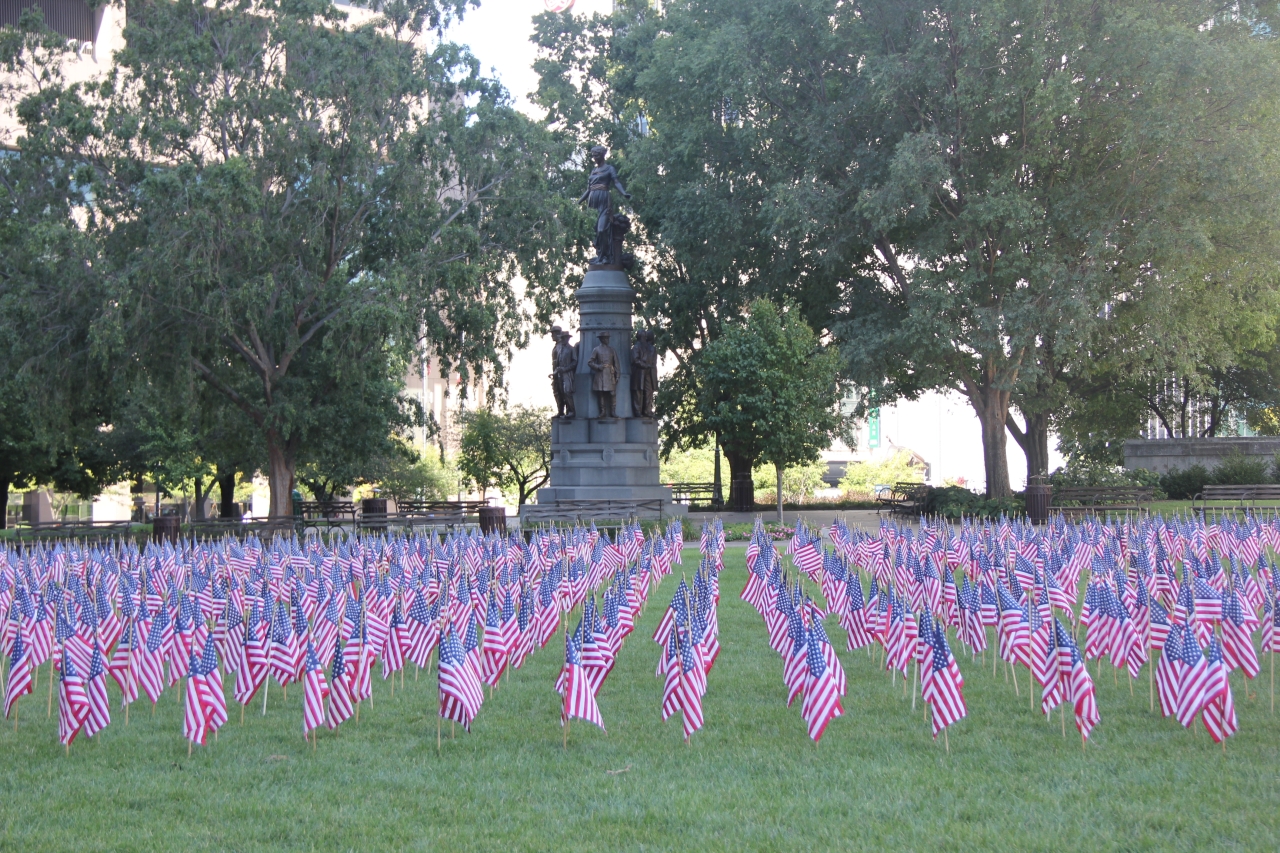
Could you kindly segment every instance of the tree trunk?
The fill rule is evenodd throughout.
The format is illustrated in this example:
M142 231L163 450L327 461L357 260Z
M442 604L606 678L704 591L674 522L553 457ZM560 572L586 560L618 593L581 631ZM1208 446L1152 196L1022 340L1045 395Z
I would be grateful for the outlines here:
M7 529L7 502L11 485L10 478L0 478L0 530Z
M777 519L780 524L784 523L783 491L783 467L779 464L775 464L777 492Z
M236 515L234 495L236 473L233 471L216 478L220 491L220 504L219 513L221 518L229 519Z
M203 487L203 477L196 477L194 482L195 500L192 516L193 520L201 521L205 519L204 506L205 493Z
M293 515L292 492L294 487L296 462L293 454L275 432L268 432L266 438L268 461L268 477L270 490L269 511L269 519L287 518Z
M724 450L725 457L729 463L731 481L730 486L729 505L731 510L739 512L753 512L755 502L752 470L755 460L726 446Z
M1012 493L1009 476L1007 458L1007 435L1006 426L1010 393L988 386L970 386L967 394L981 423L986 483L986 497L990 499L1011 497Z
M1035 477L1047 477L1049 462L1048 448L1049 420L1047 413L1024 415L1026 424L1025 429L1020 429L1013 417L1008 417L1006 425L1008 430L1023 451L1026 458L1028 483Z

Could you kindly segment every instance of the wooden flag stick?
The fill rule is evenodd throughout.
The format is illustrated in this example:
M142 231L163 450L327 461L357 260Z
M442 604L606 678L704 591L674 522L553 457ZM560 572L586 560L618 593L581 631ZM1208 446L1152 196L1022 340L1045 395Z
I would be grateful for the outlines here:
M267 702L269 690L269 676L264 676L263 687L264 697L263 702L262 715L265 716L267 708Z
M949 753L949 743L948 728L944 728L944 740L945 748L948 755Z
M1275 693L1274 689L1275 681L1275 653L1273 650L1270 655L1270 711L1273 716L1275 712L1275 703L1274 699Z
M1087 741L1086 737L1082 731L1081 733L1082 751L1085 751Z
M437 722L437 750L439 755L441 748L441 719L438 715Z
M51 657L50 662L50 674L48 694L47 705L47 718L51 717L51 710L54 675L54 664Z
M1062 726L1062 734L1065 739L1065 701L1060 704L1060 708L1061 714L1060 714Z
M1019 691L1017 675L1016 670L1016 665L1008 667L1009 670L1012 670L1012 676L1013 682L1015 689L1015 695L1020 697L1020 691Z
M914 712L916 705L916 695L914 687L919 674L919 662L917 659L914 663L914 673L912 681L912 709Z
M1148 660L1149 684L1149 693L1150 711L1154 714L1154 667L1155 669L1154 659Z
M569 727L571 722L571 718L566 716L564 727L563 736L563 749L567 750L567 740L569 732Z
M192 754L193 745L191 741L189 739L188 746L188 758L190 758Z

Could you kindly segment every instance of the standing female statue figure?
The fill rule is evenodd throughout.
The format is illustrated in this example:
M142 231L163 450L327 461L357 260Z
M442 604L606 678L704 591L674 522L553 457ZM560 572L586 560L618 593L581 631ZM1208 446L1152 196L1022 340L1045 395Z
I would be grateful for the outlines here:
M588 188L579 199L579 203L586 202L587 206L598 213L595 238L596 257L589 262L598 265L620 263L621 259L613 257L613 220L614 216L611 191L615 186L625 199L632 198L620 181L616 169L610 164L605 163L607 148L597 145L591 149L590 153L595 165L590 174Z

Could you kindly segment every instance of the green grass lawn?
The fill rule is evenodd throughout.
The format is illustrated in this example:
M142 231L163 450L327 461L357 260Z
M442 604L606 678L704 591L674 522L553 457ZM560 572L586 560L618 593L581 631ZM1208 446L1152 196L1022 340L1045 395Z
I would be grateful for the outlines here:
M685 747L677 718L662 724L656 646L648 639L676 583L665 579L598 698L609 734L577 721L563 750L553 682L563 657L559 639L534 655L483 707L472 732L448 738L437 756L435 677L408 675L404 691L375 679L374 704L334 734L324 732L314 753L301 737L301 691L272 689L266 717L254 706L241 726L236 705L218 741L188 757L181 731L180 690L167 692L155 714L138 702L126 728L121 712L94 743L78 739L67 758L56 739L56 719L45 719L46 666L36 695L20 700L20 726L0 729L0 847L7 850L530 850L1125 849L1276 849L1280 835L1280 719L1268 714L1266 665L1257 698L1246 701L1240 675L1233 677L1241 728L1224 753L1199 726L1191 733L1149 711L1146 672L1133 688L1114 684L1108 664L1097 685L1102 720L1085 751L1073 727L1031 712L1024 669L1020 699L1003 677L961 655L970 717L951 729L949 755L931 739L922 711L861 652L840 652L850 681L845 716L832 722L821 745L809 742L798 708L786 709L781 660L769 649L763 621L738 596L745 580L744 550L730 548L722 581L720 658L709 679L705 728ZM832 618L829 630L839 649L845 638Z

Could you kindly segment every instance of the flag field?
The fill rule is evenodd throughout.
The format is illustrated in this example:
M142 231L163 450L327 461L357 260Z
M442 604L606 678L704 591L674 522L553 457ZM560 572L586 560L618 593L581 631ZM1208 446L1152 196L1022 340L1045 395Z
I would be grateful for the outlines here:
M1222 752L1198 723L1189 731L1149 710L1147 673L1130 684L1091 661L1101 719L1084 750L1073 727L1031 709L1026 668L1019 666L1020 696L989 656L983 666L953 641L969 715L949 729L950 753L932 739L924 704L883 673L864 649L850 653L834 617L826 625L849 680L844 715L834 720L815 746L796 707L787 708L782 666L758 614L738 596L747 578L743 548L726 550L719 611L721 654L708 679L703 726L685 746L679 715L661 723L662 681L653 675L661 650L650 639L679 578L668 578L657 588L597 700L608 734L576 720L563 747L559 698L552 689L563 660L554 646L533 655L486 700L471 729L436 746L437 676L407 667L403 689L374 675L374 699L336 733L322 729L314 749L302 737L303 685L290 685L287 700L272 682L264 716L260 696L241 719L226 679L230 721L188 758L181 689L165 691L153 716L145 701L134 704L125 726L116 683L109 682L115 722L93 739L78 738L67 755L57 739L57 699L46 717L49 665L41 666L35 691L19 700L19 724L0 727L0 850L269 850L273 849L576 850L646 849L726 850L913 849L1273 849L1280 834L1280 717L1269 714L1267 658L1247 697L1241 673L1230 676L1241 727ZM686 565L697 566L697 547L687 549Z

